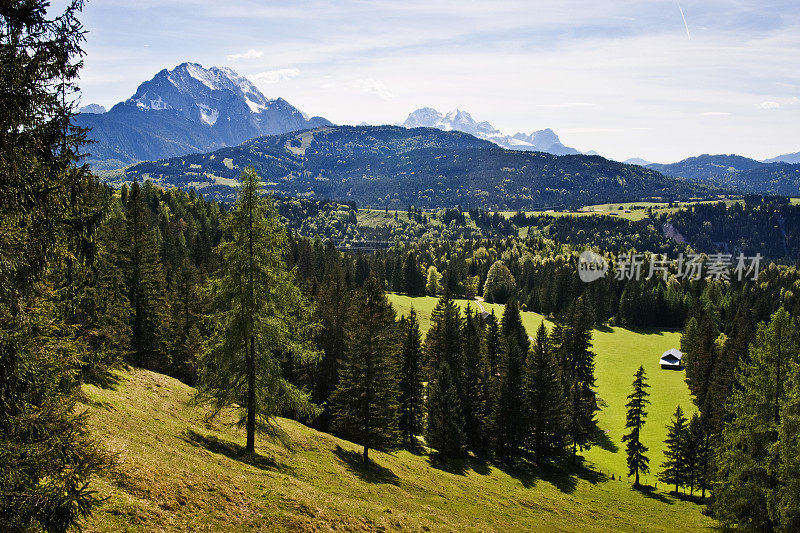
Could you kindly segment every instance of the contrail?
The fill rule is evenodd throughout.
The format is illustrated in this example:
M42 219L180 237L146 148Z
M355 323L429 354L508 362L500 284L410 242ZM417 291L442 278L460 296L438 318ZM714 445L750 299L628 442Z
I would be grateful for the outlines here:
M688 38L691 39L691 37L684 13L678 1L677 3L679 10L681 14Z

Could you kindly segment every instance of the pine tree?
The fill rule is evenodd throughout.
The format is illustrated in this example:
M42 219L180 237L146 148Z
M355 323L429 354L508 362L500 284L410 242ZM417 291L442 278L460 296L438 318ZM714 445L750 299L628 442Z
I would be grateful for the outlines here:
M488 428L488 413L490 389L491 373L485 351L481 349L481 342L482 338L479 315L466 308L461 332L463 353L462 358L464 365L464 385L463 408L468 448L480 456L486 453L489 439Z
M427 390L427 423L425 435L427 445L436 450L445 457L457 457L463 455L466 449L466 438L458 393L452 375L449 364L445 361L436 366Z
M346 334L347 344L344 357L340 362L339 382L331 400L333 408L333 427L336 432L363 446L363 461L367 463L369 449L389 449L397 445L398 435L399 381L397 364L399 347L395 313L375 276L370 274L362 289L358 291L353 301Z
M165 347L162 341L164 334L166 306L164 290L166 284L154 233L149 224L149 216L138 181L134 182L131 187L125 208L126 230L122 238L122 269L125 274L125 281L129 292L128 297L131 308L131 349L134 364L153 370L165 370L168 364Z
M645 410L647 404L650 404L649 395L646 389L650 387L646 380L645 370L641 365L635 375L633 386L633 392L628 396L626 424L625 428L631 430L623 436L622 441L626 443L627 462L629 475L635 475L634 487L639 488L640 473L649 473L649 458L645 455L648 449L641 441L641 430L645 422L647 414Z
M286 353L300 362L316 356L310 341L313 336L310 307L296 284L294 274L287 269L283 257L286 246L286 235L270 202L261 197L261 180L253 168L249 167L241 175L242 183L238 200L224 224L228 239L219 245L220 268L210 283L216 329L201 363L202 372L197 399L212 405L215 414L228 407L235 406L242 414L240 424L245 426L247 435L246 451L254 452L257 421L274 430L273 417L285 412L308 413L315 411L306 394L288 382L282 375L280 357Z
M678 406L673 416L673 420L668 427L668 434L665 440L666 448L664 451L665 460L661 465L662 470L658 478L666 483L675 485L675 492L678 493L679 487L684 485L686 480L686 452L687 430L687 421L681 408Z
M67 2L64 13L54 14L47 1L3 1L0 16L0 209L0 523L4 530L64 532L78 524L101 500L88 486L94 476L107 468L109 460L87 430L85 416L78 414L80 385L76 378L86 359L86 344L75 336L74 294L78 292L76 268L88 268L96 251L96 228L103 215L102 205L96 202L97 182L85 166L78 166L87 133L73 126L75 85L80 70L84 31L77 18L83 2Z
M424 401L422 351L422 339L416 312L412 306L408 318L402 317L400 328L402 336L402 342L400 380L400 412L399 427L404 445L414 447L416 443L416 436L422 433L424 417Z
M526 405L529 411L530 448L533 452L536 464L540 466L561 454L564 448L565 428L565 408L560 373L548 332L543 321L538 329L528 356L526 385L527 399Z
M790 473L781 467L781 450L787 447L781 447L780 434L786 432L782 417L790 392L793 371L800 362L800 342L798 338L798 324L782 307L772 315L769 323L760 324L748 358L740 363L737 386L730 399L729 420L725 426L717 452L718 471L714 489L713 512L725 525L741 525L750 529L762 531L780 530L782 527L778 504L789 480L783 477Z
M520 453L526 438L525 415L525 406L526 395L524 379L525 366L529 345L527 334L522 324L519 309L516 300L512 299L506 306L501 322L501 336L503 340L504 348L498 399L494 415L495 449L499 457L505 461L512 462Z
M596 410L596 400L593 388L595 383L594 370L594 353L591 349L591 331L594 320L591 311L587 309L582 298L578 298L569 308L562 323L555 326L553 336L559 356L563 386L567 400L567 430L572 449L574 462L579 447L582 450L590 447L597 431L596 420L593 415Z

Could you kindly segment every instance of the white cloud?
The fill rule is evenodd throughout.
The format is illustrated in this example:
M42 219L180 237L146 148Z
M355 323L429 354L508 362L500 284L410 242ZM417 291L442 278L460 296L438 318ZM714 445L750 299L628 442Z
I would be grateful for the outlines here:
M790 101L790 105L796 105L800 104L800 98L799 98L796 96L794 96Z
M233 61L245 59L255 59L260 58L264 55L263 51L253 49L249 49L247 52L227 55L227 59Z
M588 107L594 106L597 104L585 102L566 102L564 103L541 104L537 104L538 107L553 108L565 108Z
M765 109L776 109L780 107L780 103L773 101L765 101L758 104L758 108Z
M395 98L397 95L391 92L382 81L371 78L362 78L354 81L351 88L367 93L374 94L385 100Z
M285 68L267 71L248 76L252 81L258 83L267 83L271 84L289 80L290 79L296 77L301 73L297 68Z
M732 114L728 112L712 111L708 111L710 112L705 112L701 113L701 115L706 116L727 116Z

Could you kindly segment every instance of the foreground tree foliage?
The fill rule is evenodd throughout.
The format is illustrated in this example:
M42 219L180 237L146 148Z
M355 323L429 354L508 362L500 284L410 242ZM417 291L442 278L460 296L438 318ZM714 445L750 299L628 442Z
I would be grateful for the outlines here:
M253 453L257 423L274 430L273 417L282 414L308 415L316 411L308 395L283 376L281 362L287 358L303 363L316 356L311 340L314 336L310 305L295 282L295 274L287 268L283 258L286 247L286 236L270 203L261 196L261 181L254 169L248 168L242 173L240 196L230 216L225 219L225 229L229 239L219 245L220 267L210 286L215 328L209 348L201 360L202 371L197 400L212 405L214 416L227 407L236 407L242 414L240 421L247 433L246 450Z
M797 531L800 520L797 505L797 493L788 489L800 485L797 454L798 405L797 390L800 344L798 337L798 323L783 309L778 309L768 324L760 325L755 341L751 347L749 361L741 364L737 387L730 401L730 421L723 430L721 444L717 452L718 477L714 487L714 513L724 524L751 531Z
M79 337L79 327L70 323L76 317L77 269L94 258L96 229L102 215L97 183L85 167L77 166L86 133L71 127L73 86L81 65L83 31L76 17L83 6L79 0L68 4L65 11L55 19L49 18L45 1L7 1L0 5L0 211L0 522L4 530L29 530L66 531L101 500L88 486L93 476L104 471L110 461L86 431L84 416L76 408L80 371L87 360L87 347Z
M422 337L416 312L412 307L407 317L401 317L399 327L402 346L400 358L400 381L399 385L400 393L400 413L399 426L403 444L412 447L416 447L416 436L422 434L424 419L423 356L422 347Z
M396 445L398 440L399 382L397 365L399 342L395 313L375 276L370 276L361 290L357 291L352 305L347 337L347 347L340 365L338 386L332 397L334 431L363 446L362 460L367 463L369 449L389 449Z

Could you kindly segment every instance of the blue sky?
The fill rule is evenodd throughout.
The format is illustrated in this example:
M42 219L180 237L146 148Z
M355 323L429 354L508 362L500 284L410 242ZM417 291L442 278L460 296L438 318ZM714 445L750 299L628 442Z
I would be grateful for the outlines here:
M397 123L417 107L432 106L444 111L459 107L507 132L554 128L565 144L620 159L636 156L663 163L702 153L735 153L760 158L800 150L800 3L793 1L537 1L320 1L179 0L89 0L82 18L88 31L82 84L84 104L94 102L109 106L132 95L139 83L186 60L209 67L226 65L251 78L268 97L281 96L311 115L322 115L336 123Z

